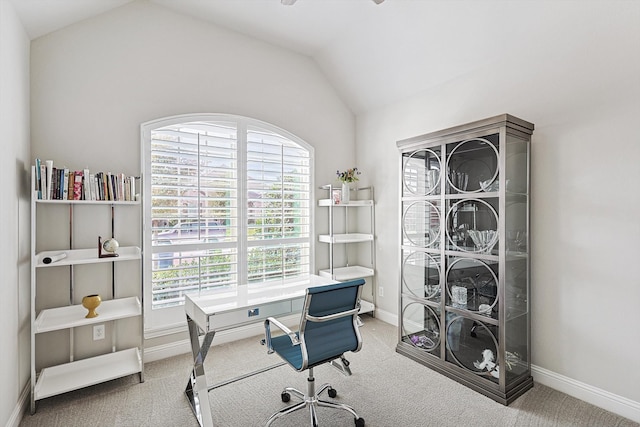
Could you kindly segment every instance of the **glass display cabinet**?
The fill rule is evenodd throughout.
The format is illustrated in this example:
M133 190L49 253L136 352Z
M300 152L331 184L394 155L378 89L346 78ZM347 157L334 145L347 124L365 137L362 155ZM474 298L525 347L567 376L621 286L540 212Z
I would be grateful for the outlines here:
M533 385L530 369L530 312L529 153L533 124L507 114L397 142L401 155L401 269L398 352L419 362L505 405L509 404Z

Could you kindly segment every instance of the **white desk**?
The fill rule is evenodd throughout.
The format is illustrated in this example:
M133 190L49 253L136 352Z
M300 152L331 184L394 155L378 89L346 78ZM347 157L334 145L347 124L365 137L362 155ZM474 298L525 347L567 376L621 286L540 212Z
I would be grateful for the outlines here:
M248 324L259 322L271 316L280 316L303 311L302 307L307 288L335 283L335 280L315 275L309 275L296 278L253 285L240 286L235 289L185 296L185 310L189 331L194 364L185 392L199 424L204 427L213 427L212 415L207 392L214 387L209 388L205 377L204 362L216 332ZM200 344L200 334L205 336Z

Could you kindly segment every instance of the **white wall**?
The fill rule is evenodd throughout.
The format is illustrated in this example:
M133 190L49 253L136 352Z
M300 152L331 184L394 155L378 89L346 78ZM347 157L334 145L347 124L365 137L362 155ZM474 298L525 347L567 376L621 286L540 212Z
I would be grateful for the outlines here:
M554 50L538 52L523 45L522 52L501 52L488 49L486 54L495 56L492 65L476 69L439 87L389 107L357 116L357 164L370 184L375 185L378 200L376 213L378 281L386 297L378 299L378 306L390 316L397 316L399 264L399 156L395 144L398 140L507 112L535 124L532 151L532 363L540 368L630 401L636 420L640 420L640 328L640 276L635 267L640 255L640 196L637 188L640 181L640 142L637 126L640 110L640 5L636 2L617 2L618 8L604 5L605 11L587 10L594 24L574 26L588 30L576 34L570 22L562 28L543 28L559 32L558 43ZM575 20L583 18L577 9Z
M0 268L3 277L0 283L0 300L2 304L0 311L0 346L2 353L0 368L0 425L11 425L20 419L19 406L20 395L29 379L29 327L29 243L30 206L28 199L29 133L29 39L20 22L11 3L5 0L0 0L0 127L2 131L0 165L0 198L2 205L0 212Z
M33 41L31 51L32 155L74 168L87 166L93 170L108 170L133 174L140 172L140 124L156 118L189 113L232 113L269 122L293 133L315 147L316 185L335 181L335 169L351 166L355 156L355 119L311 59L145 2L135 2L113 11L79 23ZM317 253L317 267L327 267L327 249L320 247ZM318 214L316 225L326 229L325 218Z

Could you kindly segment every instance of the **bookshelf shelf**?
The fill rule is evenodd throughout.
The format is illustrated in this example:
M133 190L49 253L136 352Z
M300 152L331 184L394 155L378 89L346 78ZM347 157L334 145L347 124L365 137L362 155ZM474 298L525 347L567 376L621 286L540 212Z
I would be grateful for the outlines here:
M373 268L364 267L357 265L356 266L338 267L333 269L333 273L331 269L325 269L319 270L319 275L332 278L339 281L346 281L355 279L360 278L372 277L375 273Z
M35 333L41 333L87 325L100 323L130 317L139 316L141 313L141 304L137 297L126 298L102 301L97 310L99 316L92 318L84 318L88 311L80 304L60 307L42 310L37 317L35 323Z
M355 233L347 233L345 234L334 234L333 236L329 235L319 235L318 237L320 242L327 243L355 243L373 241L373 234Z
M136 347L120 351L42 369L34 389L35 400L38 400L75 390L125 376L137 373L142 370L142 360L140 352Z
M52 251L44 251L36 254L36 267L39 268L65 266L85 264L105 263L120 262L124 261L137 260L141 258L141 251L139 247L131 246L133 247L122 247L118 249L118 257L99 258L97 248L87 249L60 250ZM55 257L63 253L67 256L61 260L45 264L44 259Z
M38 204L56 204L67 205L71 204L88 205L140 205L140 201L120 201L98 200L45 200L37 199L36 202Z

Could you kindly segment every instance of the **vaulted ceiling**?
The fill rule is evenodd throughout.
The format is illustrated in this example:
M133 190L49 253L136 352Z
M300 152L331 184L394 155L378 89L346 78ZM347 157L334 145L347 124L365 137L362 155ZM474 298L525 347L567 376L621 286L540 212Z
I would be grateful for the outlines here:
M636 37L640 9L636 0L387 0L378 5L370 0L299 0L290 6L282 5L279 0L11 0L32 39L133 1L147 1L286 48L313 58L354 113L369 111L423 92L481 68L498 66L506 60L523 62L557 61L560 68L574 51L619 44L619 38ZM640 40L627 40L629 47L637 46Z

